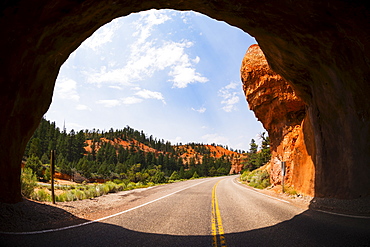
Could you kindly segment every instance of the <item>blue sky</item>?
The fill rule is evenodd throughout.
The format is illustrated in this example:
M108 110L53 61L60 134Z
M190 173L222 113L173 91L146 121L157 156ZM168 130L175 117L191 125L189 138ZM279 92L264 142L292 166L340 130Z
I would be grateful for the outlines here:
M126 125L158 138L168 140L173 144L193 142L222 144L234 149L248 150L250 140L265 130L249 109L242 90L239 71L242 59L249 46L256 43L253 38L239 29L201 14L189 11L183 12L168 10L151 10L116 19L97 30L91 37L84 41L78 49L72 53L61 69L57 79L52 103L46 115L47 119L56 122L57 126L62 127L64 122L67 130L96 129L104 130L124 128Z

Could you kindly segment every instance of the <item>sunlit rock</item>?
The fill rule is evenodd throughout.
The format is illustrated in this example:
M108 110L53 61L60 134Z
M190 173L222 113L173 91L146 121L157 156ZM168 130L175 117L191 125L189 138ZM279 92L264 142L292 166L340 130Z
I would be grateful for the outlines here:
M290 85L279 75L272 71L267 62L263 53L258 45L252 45L247 51L242 63L241 71L241 75L243 83L243 89L250 108L255 114L257 118L268 132L270 139L272 156L269 168L272 185L281 184L282 177L281 170L281 162L286 161L287 172L285 178L285 184L293 187L298 191L305 194L314 196L314 168L312 157L309 153L313 153L314 150L307 151L307 147L313 147L312 128L309 124L309 118L306 112L306 105L296 94Z

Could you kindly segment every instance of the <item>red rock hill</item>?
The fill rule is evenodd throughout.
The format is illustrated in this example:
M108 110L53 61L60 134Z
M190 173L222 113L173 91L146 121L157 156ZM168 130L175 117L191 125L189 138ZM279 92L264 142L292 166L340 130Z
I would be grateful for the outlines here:
M231 163L230 174L239 173L243 168L242 159L245 158L245 154L242 154L232 151L220 146L197 144L193 145L185 145L173 146L175 151L181 155L179 155L183 160L183 164L189 164L192 158L197 164L201 162L204 155L203 154L204 152L209 153L210 157L219 158L224 156L230 159ZM106 138L100 138L100 142L95 142L95 153L97 153L103 143L109 143L114 146L121 146L126 149L132 146L136 148L145 152L151 152L157 154L164 153L164 152L150 147L134 139L127 141L117 138L110 140ZM86 140L86 145L85 149L87 153L92 153L93 140ZM203 151L199 150L203 148Z
M246 154L242 154L232 151L220 146L208 145L196 145L196 148L194 148L190 145L182 145L178 146L175 146L175 150L176 150L182 153L181 156L184 162L185 163L189 163L192 158L194 158L196 162L200 162L204 156L197 150L199 147L203 147L210 151L209 152L210 157L219 158L223 156L229 157L231 162L230 172L228 173L232 174L239 173L243 168L243 159L247 158L246 157Z

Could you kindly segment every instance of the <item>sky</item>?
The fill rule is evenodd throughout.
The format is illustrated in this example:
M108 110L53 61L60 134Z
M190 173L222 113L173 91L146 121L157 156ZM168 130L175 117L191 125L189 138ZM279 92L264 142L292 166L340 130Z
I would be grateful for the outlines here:
M258 135L265 131L249 108L242 90L240 75L241 62L248 47L256 42L251 36L237 28L192 11L150 10L115 19L99 29L76 49L62 66L56 81L52 103L45 117L61 128L65 125L67 131L73 130L97 129L107 131L111 128L122 129L127 126L157 138L167 140L173 144L194 142L208 144L215 143L235 149L248 151L251 138L258 140Z

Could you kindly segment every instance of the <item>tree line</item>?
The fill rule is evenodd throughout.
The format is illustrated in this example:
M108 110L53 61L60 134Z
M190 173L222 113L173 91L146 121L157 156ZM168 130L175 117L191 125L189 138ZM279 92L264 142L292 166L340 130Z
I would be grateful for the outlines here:
M266 164L271 158L270 144L270 140L268 136L265 136L265 132L259 135L259 136L261 140L261 147L259 151L258 149L258 145L255 141L254 139L251 139L249 152L248 150L247 154L247 158L244 162L244 170L252 171Z
M72 176L76 179L84 180L105 179L103 180L124 179L134 182L152 182L159 183L168 180L186 179L194 177L200 177L223 175L228 174L233 157L225 155L216 159L205 145L192 143L190 144L200 158L193 157L185 161L181 156L185 150L175 148L170 142L147 135L142 131L135 130L128 126L119 130L102 131L97 129L76 131L72 130L68 133L65 128L61 129L56 126L55 122L51 122L43 118L39 126L28 143L25 152L26 166L31 168L38 178L48 180L48 165L50 161L50 150L56 150L57 155L56 164L57 171ZM134 140L156 150L153 152L146 152L136 145ZM130 143L129 147L123 147L114 140L122 140ZM86 152L87 140L90 144L91 152Z

